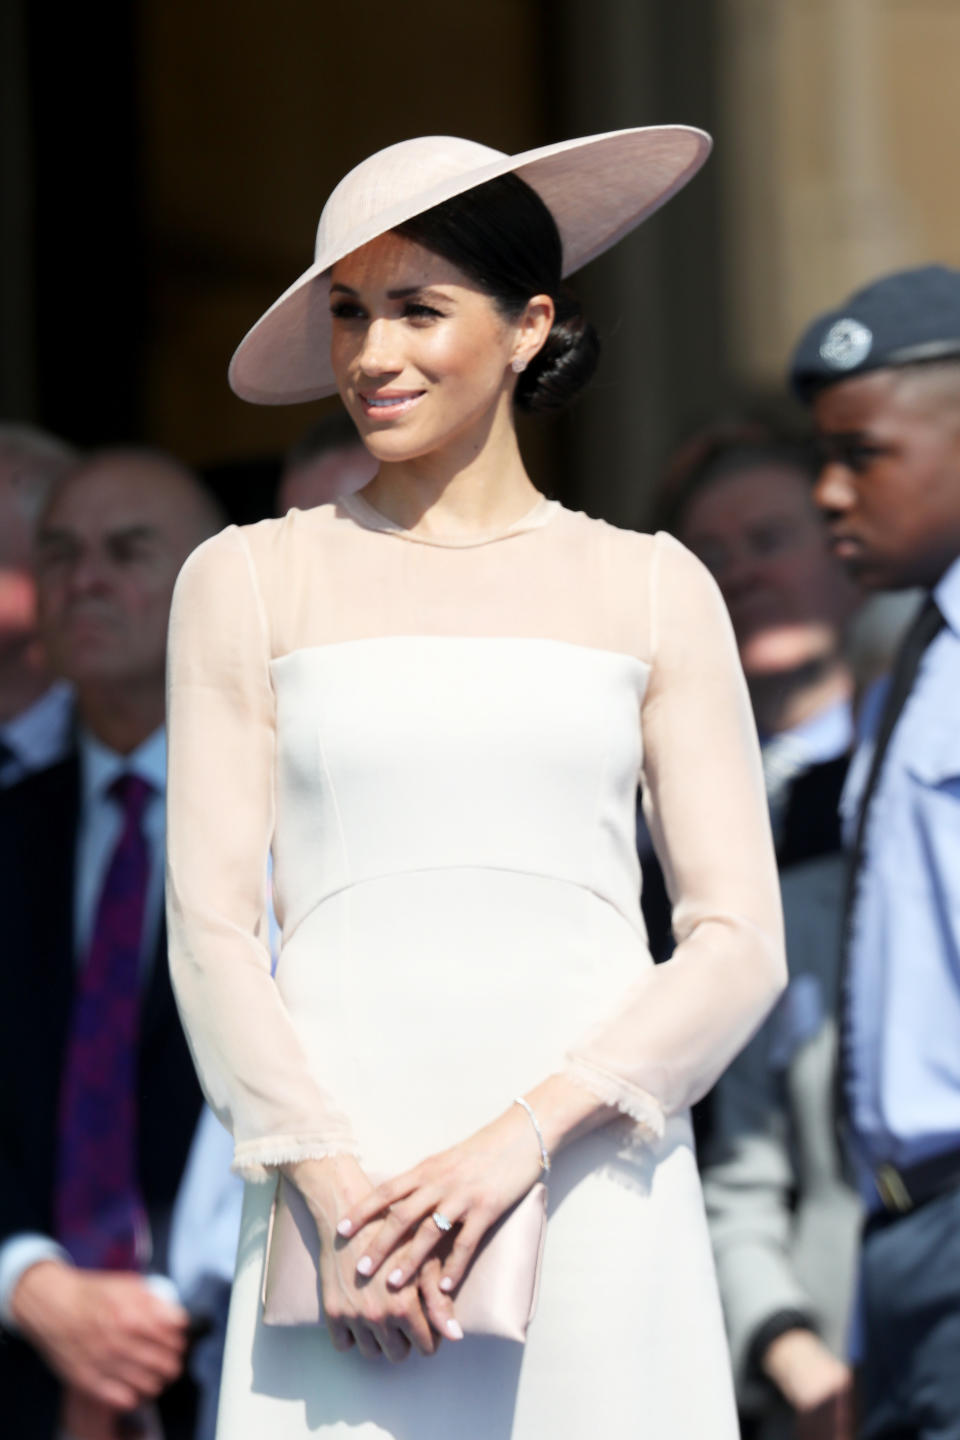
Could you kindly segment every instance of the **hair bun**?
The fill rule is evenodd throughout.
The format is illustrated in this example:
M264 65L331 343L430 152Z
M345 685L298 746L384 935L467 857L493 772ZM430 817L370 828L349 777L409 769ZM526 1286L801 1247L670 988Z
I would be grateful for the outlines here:
M541 349L518 379L515 391L515 402L518 408L529 413L557 413L568 405L592 377L599 357L600 345L596 331L583 314L578 299L564 286L558 297L555 321L547 338Z

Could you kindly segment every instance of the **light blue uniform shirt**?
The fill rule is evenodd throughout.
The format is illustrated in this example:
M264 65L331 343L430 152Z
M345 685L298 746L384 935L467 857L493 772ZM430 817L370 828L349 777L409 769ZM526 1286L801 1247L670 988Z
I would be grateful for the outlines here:
M864 1202L874 1210L880 1205L871 1170L884 1161L901 1169L960 1145L960 559L956 560L932 592L946 623L927 649L891 739L870 807L850 932L845 1021L847 1025L850 1112ZM841 804L846 843L852 845L885 695L885 685L873 692L862 714L863 739L854 758Z

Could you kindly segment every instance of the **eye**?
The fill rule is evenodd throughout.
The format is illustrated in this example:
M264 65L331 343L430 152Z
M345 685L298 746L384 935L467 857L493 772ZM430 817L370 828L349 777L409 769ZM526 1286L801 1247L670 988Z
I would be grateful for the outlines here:
M770 523L756 529L751 536L751 545L754 555L761 557L777 554L790 548L796 538L794 527L783 523Z
M430 323L435 320L444 318L443 313L436 308L421 301L408 301L404 307L404 314L405 318L421 323Z
M36 557L37 568L45 573L51 573L74 562L79 554L77 549L64 542L44 542L38 549Z
M363 318L363 309L356 301L342 299L332 302L330 312L333 318L339 320L349 320Z
M129 541L119 541L112 548L113 557L119 564L136 564L149 558L152 552L152 547L145 541L133 540Z
M838 458L856 473L865 473L877 459L882 457L889 452L883 447L864 444L851 446L840 452Z
M869 470L876 460L891 454L890 447L838 437L834 438L822 437L818 445L818 459L821 470L832 464L837 464L857 474L861 474Z

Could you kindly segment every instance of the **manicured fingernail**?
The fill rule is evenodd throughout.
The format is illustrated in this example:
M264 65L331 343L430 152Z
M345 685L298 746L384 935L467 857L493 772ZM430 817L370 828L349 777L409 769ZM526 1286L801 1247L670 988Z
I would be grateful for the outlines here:
M464 1335L462 1328L455 1318L451 1318L446 1323L446 1330L449 1337L455 1340L461 1340Z
M372 1273L373 1266L372 1259L368 1256L363 1256L358 1262L356 1268L357 1272L364 1276L368 1276Z
M453 1288L453 1280L449 1277L443 1277L439 1283L439 1288L445 1292L450 1292Z
M399 1285L402 1281L404 1277L402 1269L396 1268L388 1275L388 1283L395 1286Z
M353 1227L352 1223L348 1218L344 1218L337 1224L337 1232L342 1236L347 1236L351 1234Z

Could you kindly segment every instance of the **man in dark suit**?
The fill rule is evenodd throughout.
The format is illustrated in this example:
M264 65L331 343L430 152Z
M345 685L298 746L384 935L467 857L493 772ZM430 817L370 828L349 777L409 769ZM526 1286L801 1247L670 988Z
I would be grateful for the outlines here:
M2 1431L25 1440L99 1440L152 1431L151 1400L162 1392L167 1440L190 1435L181 1377L188 1317L163 1286L167 1222L198 1114L200 1096L169 988L163 927L164 674L167 617L174 580L189 551L223 524L218 510L191 474L166 457L138 451L108 451L86 458L59 483L39 523L37 575L41 630L53 668L74 684L77 700L77 749L64 761L25 779L0 797L0 870L6 943L0 970L0 1318L11 1333L0 1347Z

